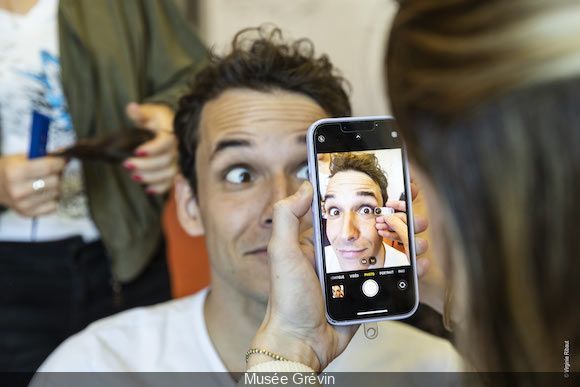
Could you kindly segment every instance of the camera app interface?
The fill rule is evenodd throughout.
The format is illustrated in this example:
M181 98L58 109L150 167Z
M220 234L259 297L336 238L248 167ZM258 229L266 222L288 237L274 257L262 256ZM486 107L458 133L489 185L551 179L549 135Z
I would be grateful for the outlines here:
M329 307L334 318L343 319L369 318L404 313L412 308L413 298L409 290L413 280L409 247L409 233L406 221L406 195L402 149L387 149L317 154L317 163L324 262Z

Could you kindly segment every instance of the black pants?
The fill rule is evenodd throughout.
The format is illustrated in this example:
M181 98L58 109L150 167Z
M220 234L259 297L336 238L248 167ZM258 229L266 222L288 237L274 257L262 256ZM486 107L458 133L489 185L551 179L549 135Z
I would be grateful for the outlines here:
M170 284L165 255L165 245L161 245L153 261L137 279L127 284L118 284L112 277L109 258L101 242L86 244L78 237L55 242L31 243L0 242L0 372L34 372L53 350L69 336L81 330L91 322L129 308L154 304L170 299Z

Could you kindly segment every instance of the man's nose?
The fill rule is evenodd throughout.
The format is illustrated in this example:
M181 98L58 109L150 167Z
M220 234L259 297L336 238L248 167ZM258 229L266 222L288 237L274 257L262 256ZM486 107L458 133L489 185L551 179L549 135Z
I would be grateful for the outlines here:
M275 176L273 176L270 182L270 190L268 198L266 200L263 213L260 222L263 226L270 227L272 223L273 215L273 208L275 203L291 195L297 187L293 187L292 181L291 177L281 173Z
M351 242L359 238L359 229L356 223L356 216L351 212L346 212L343 217L342 221L341 230L341 238L343 241L347 241Z

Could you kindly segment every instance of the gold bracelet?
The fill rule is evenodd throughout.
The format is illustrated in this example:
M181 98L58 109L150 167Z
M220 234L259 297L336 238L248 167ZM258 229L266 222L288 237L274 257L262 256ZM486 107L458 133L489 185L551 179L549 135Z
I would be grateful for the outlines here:
M246 358L246 364L248 361L250 356L254 354L260 354L265 355L272 358L277 361L289 361L288 359L282 356L263 349L258 349L255 348L247 350L245 358Z

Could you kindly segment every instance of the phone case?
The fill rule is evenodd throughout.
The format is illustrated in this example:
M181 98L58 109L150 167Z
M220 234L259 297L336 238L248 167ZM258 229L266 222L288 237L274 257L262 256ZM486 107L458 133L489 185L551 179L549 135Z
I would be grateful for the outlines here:
M419 301L418 279L416 268L416 261L415 246L410 247L414 281L415 303L411 311L404 314L384 317L364 318L342 321L335 320L328 314L326 289L322 247L322 232L319 220L321 215L319 209L317 194L319 191L318 179L316 167L317 160L315 150L315 143L314 133L317 127L322 124L333 123L393 119L393 116L361 116L357 117L333 118L322 119L315 122L309 127L307 134L307 146L309 179L314 189L314 195L311 207L312 209L314 232L316 270L320 281L324 299L326 318L333 325L351 325L390 320L397 320L407 318L414 314L418 307ZM411 192L408 168L404 168L405 182L405 192ZM412 206L408 206L407 215L409 219L413 219L413 215ZM410 233L414 234L414 226L412 221L409 225ZM404 160L405 165L408 165L406 156Z

